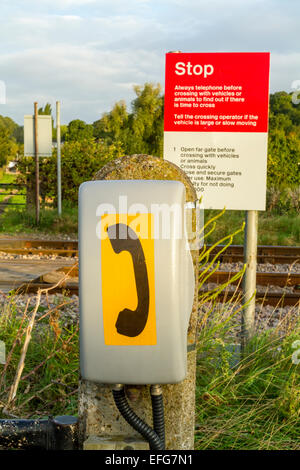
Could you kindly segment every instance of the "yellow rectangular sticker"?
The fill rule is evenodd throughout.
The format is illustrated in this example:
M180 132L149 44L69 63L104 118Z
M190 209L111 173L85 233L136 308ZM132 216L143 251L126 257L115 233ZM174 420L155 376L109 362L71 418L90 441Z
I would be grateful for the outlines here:
M101 262L102 284L102 300L104 335L105 345L153 345L157 344L156 329L154 261L153 215L148 213L134 215L124 214L106 214L101 217Z

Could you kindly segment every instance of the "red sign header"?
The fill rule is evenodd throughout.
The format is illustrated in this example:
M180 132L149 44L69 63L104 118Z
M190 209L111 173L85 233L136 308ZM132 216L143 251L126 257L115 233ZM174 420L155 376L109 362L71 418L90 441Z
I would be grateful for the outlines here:
M165 91L165 107L164 130L169 131L204 132L268 132L269 72L270 53L167 53L166 58Z

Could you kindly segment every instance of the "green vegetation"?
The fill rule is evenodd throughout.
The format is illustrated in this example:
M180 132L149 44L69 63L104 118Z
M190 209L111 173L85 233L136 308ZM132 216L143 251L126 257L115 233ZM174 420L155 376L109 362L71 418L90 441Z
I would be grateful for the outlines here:
M142 86L134 86L136 97L131 104L130 110L123 101L116 103L111 111L104 114L91 125L79 119L72 120L67 126L62 126L62 137L64 144L62 148L62 198L76 205L78 189L81 182L91 179L94 173L113 158L136 153L149 154L162 157L163 151L163 107L164 99L160 85L147 83ZM270 104L267 183L268 189L268 209L275 209L281 214L295 210L299 212L300 200L299 194L300 178L299 164L300 160L300 107L293 103L291 94L284 92L278 92L270 95ZM9 118L0 117L0 168L10 158L22 153L22 128ZM52 158L41 160L41 195L44 203L56 203L56 152L54 149ZM25 182L32 197L34 192L35 174L33 158L19 158L20 181ZM51 104L47 104L39 109L40 114L52 114ZM56 139L56 129L53 128L54 139Z
M40 222L38 228L36 224L36 215L34 207L28 209L25 207L7 208L1 216L1 220L0 231L13 234L25 233L54 234L67 234L77 239L78 211L77 207L72 207L66 203L64 203L62 209L62 217L59 217L57 213L57 209L49 208L42 208L40 212Z
M7 208L1 216L1 220L0 231L7 233L38 233L61 234L68 234L76 238L78 229L78 208L64 201L63 204L63 216L60 218L57 213L57 209L50 207L41 208L39 228L36 226L35 211L34 207L28 209L24 206ZM277 245L296 246L300 244L300 215L295 212L291 213L283 214L264 212L259 212L258 245ZM217 230L206 237L208 244L214 243L225 236L232 231L236 231L241 225L245 219L245 215L244 211L226 211L218 221ZM233 239L233 244L243 244L245 235L241 232L236 234ZM217 214L219 211L205 210L205 219L206 221ZM23 202L24 196L14 196L15 202Z
M93 126L85 123L84 121L78 119L71 121L67 127L67 131L65 134L65 138L64 136L65 141L81 142L82 141L90 142L90 141L95 139L93 139Z
M78 195L78 188L82 182L92 179L97 170L112 159L122 155L122 148L113 144L109 145L99 142L94 139L88 139L84 138L81 140L71 140L66 141L62 148L61 155L62 189L62 196L64 201L68 201L68 204L77 207ZM40 195L42 199L42 205L52 204L56 207L57 187L57 171L56 154L51 158L44 158L40 163ZM32 202L34 202L35 174L35 163L34 158L30 157L20 161L18 168L21 173L17 176L20 183L25 183L27 187L27 191L31 197Z
M51 115L52 113L52 107L50 103L45 103L47 104L43 107L45 108L41 107L38 110L38 114L41 115Z
M11 173L3 173L3 176L1 178L0 183L15 183L16 181L16 175Z
M56 217L57 187L56 151L53 151L53 157L40 159L40 175L41 217L40 231L49 231L56 233L71 231L77 233L77 210L78 188L82 182L92 179L95 172L112 159L135 153L142 153L163 156L163 97L160 86L148 83L142 87L137 85L134 89L136 94L130 110L123 101L116 103L111 111L103 114L101 118L90 125L79 119L72 120L67 126L62 126L62 196L64 207L63 222ZM267 212L259 212L259 244L299 245L300 181L300 107L293 104L291 94L284 92L270 94L270 104L267 191ZM9 232L35 230L34 211L31 207L34 205L35 171L34 159L29 157L19 159L19 173L17 181L26 184L27 192L28 211L13 208L7 209L1 219L1 230ZM9 118L0 116L0 160L6 161L18 152L22 154L22 128ZM220 222L218 228L220 235L226 234L240 225L245 213L238 211L227 211ZM39 109L40 114L52 114L51 104L47 104ZM233 242L240 245L243 241L243 234L238 234ZM212 244L217 238L214 233L207 240ZM15 196L13 202L23 202L24 198ZM207 219L214 211L205 211ZM53 133L56 139L56 128Z
M34 417L64 414L77 414L78 365L79 361L78 350L78 323L63 319L61 315L63 309L72 305L74 299L57 297L55 308L49 308L36 304L38 308L31 339L28 349L20 382L16 383L16 374L28 332L35 305L28 305L20 307L17 301L18 295L11 295L0 309L0 339L6 344L6 365L0 365L0 414L1 418L7 418L7 414L2 413L4 407L8 405L12 384L18 384L16 398L10 405L12 415L23 417Z
M195 450L295 450L300 448L298 438L300 431L300 375L299 356L300 322L295 309L291 308L289 312L278 320L276 327L271 328L267 325L275 311L270 314L268 318L256 318L257 331L242 353L240 348L242 308L237 290L235 300L218 304L215 299L213 291L199 296L199 327L197 355ZM219 230L219 224L222 219L222 212L215 214L211 213L204 227L207 234L210 230L217 238L216 243L231 244L233 236L237 236L243 231L239 227L235 233L232 226L223 237ZM206 251L200 258L201 268L208 267ZM207 272L200 275L200 285L206 277ZM214 289L223 290L228 286L225 284Z
M13 183L15 179L14 175L4 173L2 177L0 179L0 183L6 184L9 183ZM8 197L2 193L4 193L11 192L3 188L0 187L0 202L2 202Z
M284 214L279 214L275 211L271 212L259 212L258 225L258 245L284 245L295 246L300 244L300 215L296 211ZM231 210L224 213L223 217L218 220L217 230L208 236L207 243L214 243L219 239L229 233L237 229L245 219L245 211L235 211ZM244 233L239 233L234 237L233 244L243 244L244 240ZM205 210L205 220L209 219L219 212L215 210Z
M224 450L299 450L300 420L300 366L291 359L295 351L295 341L300 339L300 324L295 315L291 312L274 328L256 335L249 346L248 355L240 361L238 341L234 336L234 330L238 329L237 313L233 304L225 304L220 307L212 303L210 309L202 319L198 344L197 386L196 395L196 419L195 448L199 450L205 449Z
M137 96L132 103L132 112L128 112L126 105L123 101L116 103L111 112L105 113L101 119L93 123L94 131L94 136L109 143L121 143L124 150L124 155L139 154L147 154L162 157L163 149L163 98L160 85L156 86L147 82L143 88L135 85L134 90Z
M26 199L25 188L22 188L19 192L18 189L13 187L3 188L0 187L0 202L3 202L6 198L10 198L9 199L8 203L11 204L11 203L18 204L24 204L26 203ZM0 175L0 183L6 184L15 183L16 183L17 179L16 175L14 174L7 173L3 173L3 176ZM12 207L16 207L14 206L8 206L5 210L5 211L9 211ZM1 193L10 193L13 195L6 195ZM17 194L12 194L15 193Z
M200 329L198 344L195 449L234 449L299 450L300 414L300 384L299 365L293 364L292 357L295 353L294 342L300 339L300 326L290 314L276 328L256 335L250 347L250 354L239 362L239 348L235 346L234 331L240 327L233 304L211 305L210 310L200 318ZM78 325L63 320L63 303L72 305L72 299L57 299L57 307L51 310L40 306L25 361L25 365L14 402L7 410L12 415L22 417L42 417L61 414L77 415L78 359ZM11 296L1 308L0 325L0 339L6 343L7 365L0 365L0 418L8 418L1 411L7 404L10 388L14 382L28 325L33 311L33 306L24 310L16 305L15 296Z
M18 147L13 138L12 139L10 135L8 129L0 127L0 167L3 167L7 162L9 158L13 158L16 154L18 149Z
M292 103L291 95L284 92L279 92L270 95L269 135L268 148L268 188L274 187L281 190L287 187L292 187L299 186L300 182L300 174L299 170L300 156L300 107Z
M19 127L12 119L8 117L0 116L0 169L7 164L8 160L16 158L17 155L20 149L18 144L21 136L20 135Z

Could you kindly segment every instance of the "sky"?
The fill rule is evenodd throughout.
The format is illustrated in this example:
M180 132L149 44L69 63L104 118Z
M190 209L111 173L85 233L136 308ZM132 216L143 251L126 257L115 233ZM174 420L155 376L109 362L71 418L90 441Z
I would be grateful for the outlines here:
M56 101L61 101L61 121L66 124L74 119L81 119L89 123L96 121L119 100L125 100L129 107L135 96L133 86L149 82L164 85L165 52L177 50L184 52L255 52L266 51L271 53L270 91L292 91L292 83L300 79L300 26L300 0L1 0L0 31L0 93L5 87L6 95L5 105L0 95L0 115L10 116L19 124L23 124L24 114L32 114L34 100L42 106L49 102L54 110Z

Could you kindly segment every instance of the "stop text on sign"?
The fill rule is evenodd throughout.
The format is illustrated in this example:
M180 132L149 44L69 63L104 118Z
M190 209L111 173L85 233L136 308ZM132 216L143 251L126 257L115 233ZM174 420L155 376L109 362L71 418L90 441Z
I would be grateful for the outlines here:
M191 62L177 62L175 65L175 73L178 75L197 75L199 76L203 74L205 78L213 74L214 70L214 68L211 64L201 65L200 64L192 65Z

